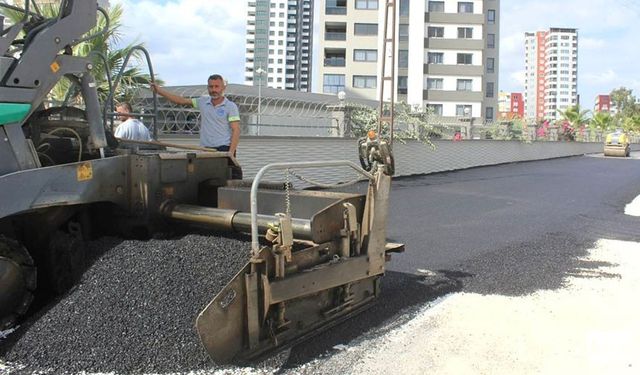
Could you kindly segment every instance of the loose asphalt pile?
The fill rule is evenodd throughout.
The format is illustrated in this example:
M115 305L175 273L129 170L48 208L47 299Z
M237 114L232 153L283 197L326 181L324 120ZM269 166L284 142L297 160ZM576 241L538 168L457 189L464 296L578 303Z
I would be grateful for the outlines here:
M196 316L243 266L249 257L249 245L244 239L192 235L170 240L128 241L106 238L90 243L90 250L95 254L102 254L85 273L79 285L40 316L25 324L0 354L3 360L23 367L19 373L45 372L55 374L86 372L113 372L121 374L183 372L216 368L202 347L194 327Z

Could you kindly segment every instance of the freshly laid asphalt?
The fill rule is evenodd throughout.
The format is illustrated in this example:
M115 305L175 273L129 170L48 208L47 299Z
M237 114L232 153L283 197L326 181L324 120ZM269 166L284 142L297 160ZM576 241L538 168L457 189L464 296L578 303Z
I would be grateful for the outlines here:
M452 292L468 292L486 295L521 296L543 290L557 290L563 286L565 278L584 268L597 268L601 263L582 260L598 239L640 241L640 218L624 215L624 206L640 194L640 159L605 158L594 155L487 167L416 177L400 178L393 181L388 227L388 239L406 244L406 253L393 255L382 284L382 295L377 305L357 319L345 323L308 343L292 348L286 367L295 368L341 344L357 338L364 332L378 326L388 319L407 320L411 317L398 318L397 314L422 306Z
M582 278L586 270L596 270L608 264L588 255L601 239L640 242L640 218L624 215L624 206L640 194L640 160L585 156L496 166L422 176L394 179L388 221L388 239L406 244L406 253L394 254L382 283L382 294L378 303L360 315L278 356L273 371L283 373L332 373L336 366L331 361L336 348L360 339L364 332L378 331L377 336L409 322L431 304L455 293L516 298L538 293L559 291L567 285L567 278ZM148 359L136 371L189 371L182 365L165 364L156 368ZM248 373L271 372L259 366L252 369L220 369L216 370ZM196 360L196 370L207 371L207 366ZM108 366L86 369L109 371ZM112 368L126 374L126 367ZM29 368L44 368L31 362ZM28 332L16 332L28 338ZM208 370L215 372L217 367L212 365Z

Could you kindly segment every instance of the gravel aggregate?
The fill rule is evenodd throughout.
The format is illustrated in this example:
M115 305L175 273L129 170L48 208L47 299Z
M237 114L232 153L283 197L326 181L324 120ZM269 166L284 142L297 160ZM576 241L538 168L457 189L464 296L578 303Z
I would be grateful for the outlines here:
M31 322L27 322L10 344L5 343L0 350L3 359L21 368L15 373L35 373L68 374L81 372L160 373L211 370L217 368L202 348L194 326L196 316L225 284L243 267L249 256L249 247L246 238L226 238L191 234L178 239L139 241L104 238L89 244L92 254L102 254L85 273L79 285Z

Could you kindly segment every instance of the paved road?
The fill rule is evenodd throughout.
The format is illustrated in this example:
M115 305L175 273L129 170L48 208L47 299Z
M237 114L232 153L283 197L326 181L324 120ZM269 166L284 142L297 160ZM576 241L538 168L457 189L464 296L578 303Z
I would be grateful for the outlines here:
M577 270L595 269L602 264L583 259L598 239L640 241L640 219L624 215L624 206L640 194L640 161L636 159L619 159L587 156L487 167L419 177L403 178L394 180L388 237L406 244L406 252L393 258L383 282L383 297L380 303L357 319L345 323L309 343L293 348L285 366L298 370L308 361L334 347L359 337L364 332L379 326L390 319L396 319L398 324L412 317L398 318L399 312L411 311L454 291L507 296L523 296L538 291L552 291L561 288L567 276L576 274Z
M411 373L461 374L466 373L550 373L557 363L567 367L563 373L582 372L571 366L608 349L620 354L614 364L632 372L640 338L640 325L636 323L640 308L625 305L628 295L634 295L640 287L640 277L633 278L640 266L640 243L640 218L624 215L625 205L640 194L640 160L607 158L595 155L488 167L395 180L392 191L388 236L391 240L406 243L406 253L394 255L383 281L381 301L369 310L313 339L249 368L225 368L210 373L353 374ZM601 346L591 345L571 362L562 359L572 354L575 342L584 343L584 327L596 325L602 329L586 340ZM617 322L615 330L609 330L605 322ZM601 338L618 340L618 347ZM523 354L536 353L522 363ZM554 342L566 345L551 349ZM610 362L601 362L602 368L608 368ZM607 277L610 284L598 283ZM581 317L588 322L578 321L572 317ZM627 315L610 315L611 311ZM547 367L536 366L543 362Z

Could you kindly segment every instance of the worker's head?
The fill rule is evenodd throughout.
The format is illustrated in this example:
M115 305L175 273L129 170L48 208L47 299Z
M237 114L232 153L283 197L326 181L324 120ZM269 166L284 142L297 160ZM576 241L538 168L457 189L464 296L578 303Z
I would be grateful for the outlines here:
M220 75L218 74L214 74L208 77L208 93L214 100L222 98L224 95L224 91L226 87L225 79Z
M131 105L127 102L121 102L116 105L116 112L121 115L119 115L118 118L123 121L127 120L129 118L134 117L129 114L133 112Z

